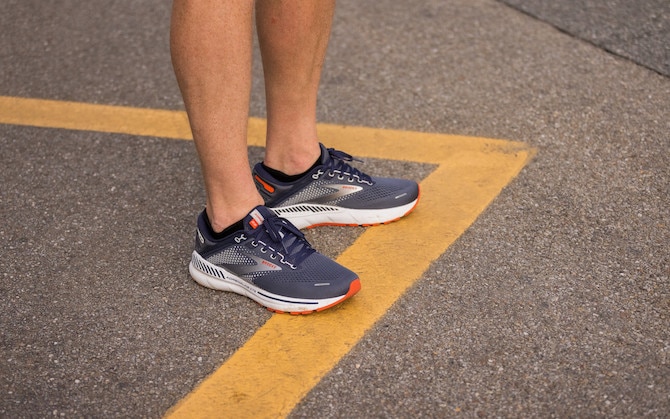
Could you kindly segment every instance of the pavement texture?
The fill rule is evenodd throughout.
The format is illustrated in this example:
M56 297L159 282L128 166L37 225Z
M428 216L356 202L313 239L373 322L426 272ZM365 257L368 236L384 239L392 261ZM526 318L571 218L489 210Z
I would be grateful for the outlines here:
M534 159L470 227L291 413L291 417L445 417L452 416L667 417L670 413L670 106L668 2L601 2L489 0L362 1L340 0L322 81L318 118L323 122L516 140L539 149ZM0 417L160 417L230 356L272 315L248 299L201 288L187 274L195 217L205 201L192 142L106 133L0 125L0 320ZM0 95L167 109L184 109L171 69L168 47L169 2L154 0L135 2L6 0L0 20ZM363 228L322 228L307 233L315 247L334 257L355 240ZM422 179L432 170L431 166L373 159L363 167L372 173ZM255 60L251 115L263 117L265 112L260 60ZM262 148L249 148L251 161L262 159Z
M578 37L610 52L630 59L641 65L645 66L666 76L670 76L670 6L666 0L643 0L639 1L615 0L600 1L596 0L564 0L558 1L536 0L501 0L505 3L553 25L571 35Z

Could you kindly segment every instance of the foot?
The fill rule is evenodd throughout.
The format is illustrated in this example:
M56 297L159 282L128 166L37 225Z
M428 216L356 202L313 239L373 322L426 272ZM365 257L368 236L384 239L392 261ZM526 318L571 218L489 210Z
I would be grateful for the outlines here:
M375 178L363 173L349 164L354 159L348 154L332 149L327 149L322 145L320 162L299 179L291 182L283 182L277 179L265 169L261 163L255 165L253 175L258 189L265 201L266 206L270 207L276 214L289 220L298 228L308 228L324 225L360 225L365 226L389 223L406 215L414 209L419 199L419 187L417 183L409 180L389 178Z
M198 218L195 245L189 268L190 274L195 281L206 287L245 295L274 312L297 314L306 314L332 307L357 293L360 288L360 282L356 274L314 250L299 230L286 220L279 217L265 207L257 206L243 221L243 228L219 240L214 239L207 224L204 210Z

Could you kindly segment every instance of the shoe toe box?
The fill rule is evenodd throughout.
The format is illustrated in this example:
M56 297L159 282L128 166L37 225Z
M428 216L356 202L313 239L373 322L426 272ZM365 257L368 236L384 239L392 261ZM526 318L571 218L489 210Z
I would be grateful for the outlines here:
M348 293L351 285L359 276L343 266L319 253L313 253L294 269L287 265L282 265L282 271L258 277L253 282L259 287L271 293L292 298L301 298L318 300L343 296Z

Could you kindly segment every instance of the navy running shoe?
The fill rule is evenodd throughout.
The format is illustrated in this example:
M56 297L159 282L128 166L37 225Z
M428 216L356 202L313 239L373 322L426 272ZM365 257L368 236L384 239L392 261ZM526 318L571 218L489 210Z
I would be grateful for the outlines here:
M247 296L272 311L281 313L306 314L332 307L357 293L360 288L360 282L356 274L314 250L299 230L286 220L277 216L263 205L253 209L243 221L244 228L220 240L214 239L209 232L204 211L198 216L195 246L189 268L192 278L201 285L213 289L233 292Z
M371 177L348 164L356 159L348 154L331 148L327 149L321 144L321 158L320 163L299 179L292 182L284 182L277 179L265 169L261 162L255 165L253 175L257 188L263 197L266 205L278 215L287 219L299 228L307 228L325 225L366 226L390 223L410 213L418 202L420 193L418 184L413 181L401 179Z

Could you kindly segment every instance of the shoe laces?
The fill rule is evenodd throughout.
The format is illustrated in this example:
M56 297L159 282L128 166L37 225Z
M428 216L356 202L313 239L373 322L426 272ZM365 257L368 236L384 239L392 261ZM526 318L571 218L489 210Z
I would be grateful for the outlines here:
M363 161L355 158L347 153L329 147L327 150L331 158L331 163L330 161L331 168L329 174L331 177L338 173L341 180L346 174L351 180L355 179L360 183L367 183L371 185L373 184L371 177L363 172L352 166L347 162L352 162L354 161L363 163Z
M260 244L262 246L260 250L264 253L269 250L271 259L279 258L281 263L285 264L293 269L297 269L298 265L305 259L315 251L306 239L303 233L292 224L285 219L277 216L266 217L260 226L253 230L255 237L251 244L255 247Z

